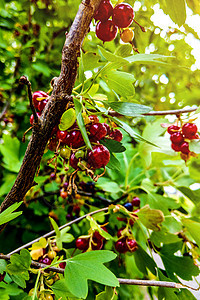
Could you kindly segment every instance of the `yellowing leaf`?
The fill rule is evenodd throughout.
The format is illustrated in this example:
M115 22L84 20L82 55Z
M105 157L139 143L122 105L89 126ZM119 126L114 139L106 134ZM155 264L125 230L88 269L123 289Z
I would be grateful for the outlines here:
M143 224L145 226L150 229L151 229L155 231L160 231L160 226L158 225L164 221L164 215L162 212L162 211L154 209L150 209L149 205L145 205L145 206L141 208L139 212L137 214L139 218L139 219Z

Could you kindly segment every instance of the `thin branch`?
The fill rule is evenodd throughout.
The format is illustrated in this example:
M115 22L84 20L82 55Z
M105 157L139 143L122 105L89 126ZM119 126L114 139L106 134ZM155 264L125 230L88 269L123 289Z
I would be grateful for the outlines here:
M55 230L52 230L46 234L30 242L14 250L8 254L6 255L10 256L15 253L16 253L25 248L27 248L29 247L36 242L38 242L39 241L41 237L46 238L47 238L55 234ZM108 207L107 207L89 213L76 219L69 222L65 224L60 227L59 226L59 230L61 230L66 227L78 222L82 220L88 216L90 216L96 214L100 212L103 212L108 210Z
M20 85L21 84L25 84L27 86L28 92L28 96L31 110L32 110L34 118L35 123L38 123L38 116L35 109L33 102L32 95L32 91L31 84L27 77L25 76L21 76L19 80Z
M187 288L197 291L200 289L200 287L196 288L179 283L164 281L146 280L130 279L118 278L119 283L122 284L132 285L147 286L161 287L170 288L174 288L178 289L183 288ZM32 266L38 269L46 268L45 271L52 271L57 273L64 274L64 270L65 269L51 266L48 267L48 265L34 261L31 261L31 266ZM0 254L0 259L9 260L10 258L10 254L8 255L6 255Z
M147 113L142 114L148 116L155 115L171 115L176 114L174 115L179 115L183 113L188 113L193 112L197 110L197 108L190 108L186 109L182 109L174 110L158 111L151 111Z

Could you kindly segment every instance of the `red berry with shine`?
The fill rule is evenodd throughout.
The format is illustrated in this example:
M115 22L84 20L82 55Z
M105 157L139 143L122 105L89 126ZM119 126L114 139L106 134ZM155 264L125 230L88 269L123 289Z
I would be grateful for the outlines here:
M134 207L140 207L140 199L138 197L134 197L131 202Z
M97 140L96 141L100 140L106 136L107 134L107 130L103 123L98 123L91 125L89 129L89 131L93 139Z
M68 146L73 148L76 149L84 145L85 143L82 136L81 132L78 130L73 130L68 133L63 141L63 143L64 143Z
M57 139L62 141L63 142L66 137L68 132L66 131L64 131L58 130L56 135Z
M38 109L41 113L42 112L48 101L47 99L40 101L36 101L39 102L38 105Z
M168 127L167 132L170 134L174 134L172 133L176 132L180 130L180 127L175 125L172 125Z
M117 252L122 253L124 253L128 251L129 250L127 245L126 242L126 238L123 238L119 240L115 243L115 250L116 248Z
M88 249L89 245L89 239L87 238L78 238L76 241L76 247L80 250L86 251Z
M187 123L183 125L182 130L184 136L189 139L193 139L197 138L195 136L197 132L197 130L198 130L196 125L193 123Z
M116 129L112 131L109 136L114 140L118 141L119 142L122 140L123 136L120 130Z
M121 237L122 233L122 231L126 228L124 227L120 228L117 232L117 236L118 238Z
M111 21L113 20L108 20L104 22L99 21L96 27L96 35L99 39L103 41L103 42L110 41L114 40L117 34L117 26Z
M181 147L180 149L181 145L182 144L178 145L180 144L173 144L172 142L171 147L175 152L177 152L181 151Z
M138 249L138 245L136 241L133 239L127 239L127 241L126 242L130 252L133 252L137 250Z
M103 22L104 22L109 19L113 12L113 7L110 1L108 0L102 0L99 6L94 15L94 17L95 21L99 20Z
M101 145L97 145L92 148L94 150L89 150L88 153L87 160L92 169L98 169L102 167L105 167L108 163L110 159L110 153L108 149L105 146Z
M78 165L77 165L79 161L75 156L75 155L73 152L70 157L69 163L71 167L72 166L74 169L78 169Z
M63 262L59 264L59 267L63 269L65 269L66 265L66 262Z
M52 261L52 260L47 257L43 258L42 257L39 261L39 263L44 263L42 264L50 265Z
M185 154L189 154L190 150L189 151L189 146L188 142L185 142L181 144L180 147L180 151Z
M37 100L37 98L43 98L43 97L47 98L48 96L48 94L43 91L37 91L33 93L32 96L33 102L36 109L38 109L38 105L40 101Z
M111 131L111 130L110 126L106 123L101 123L106 127L107 131L107 135L110 135Z
M170 140L171 140L173 144L179 145L184 142L184 138L181 132L175 132L171 135Z
M120 28L125 28L130 26L134 18L134 12L132 7L131 6L131 5L124 3L123 3L116 5L114 8L112 18L114 24Z

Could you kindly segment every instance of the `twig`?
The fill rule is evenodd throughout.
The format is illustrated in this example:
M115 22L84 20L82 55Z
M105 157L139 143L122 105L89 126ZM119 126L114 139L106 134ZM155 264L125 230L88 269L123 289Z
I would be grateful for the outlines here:
M54 229L46 234L30 242L14 250L8 254L7 255L9 256L20 251L21 250L29 247L36 242L38 242L39 241L41 237L46 238L51 236L56 233ZM108 207L107 207L89 213L76 219L69 222L65 224L60 227L59 226L59 231L60 230L66 227L78 222L82 220L88 216L90 216L96 214L100 212L107 211L108 209Z
M187 109L182 109L174 110L158 111L151 111L147 113L142 114L145 115L150 116L153 115L171 115L173 114L178 115L184 113L192 112L197 110L197 108L189 108Z
M26 76L21 76L19 80L20 85L21 84L25 84L27 86L28 92L28 96L31 110L32 110L34 118L35 123L38 123L38 116L35 109L33 102L32 95L31 83L30 82L27 78Z
M118 278L119 283L122 284L132 285L147 286L161 287L172 288L180 289L181 288L187 288L197 291L200 289L200 287L196 288L179 283L164 281L146 280L130 279ZM52 271L57 273L64 274L64 270L63 268L53 267L52 265L52 267L45 264L33 261L31 261L31 266L32 266L39 269L46 268L45 270L48 271ZM9 260L11 254L6 255L0 254L0 259Z

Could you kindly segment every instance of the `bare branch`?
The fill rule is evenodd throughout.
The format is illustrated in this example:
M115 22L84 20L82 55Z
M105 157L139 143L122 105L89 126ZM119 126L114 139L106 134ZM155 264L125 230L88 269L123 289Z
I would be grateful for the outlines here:
M118 278L119 283L122 284L132 285L147 286L159 287L172 288L180 289L181 288L188 288L197 291L200 289L200 287L195 288L179 283L172 282L166 281L162 281L146 280L130 279ZM65 269L52 266L49 266L45 264L34 261L31 261L31 266L32 266L38 269L46 268L45 271L52 271L57 273L64 274L64 270ZM0 254L0 259L8 260L10 259L10 255L6 255Z

